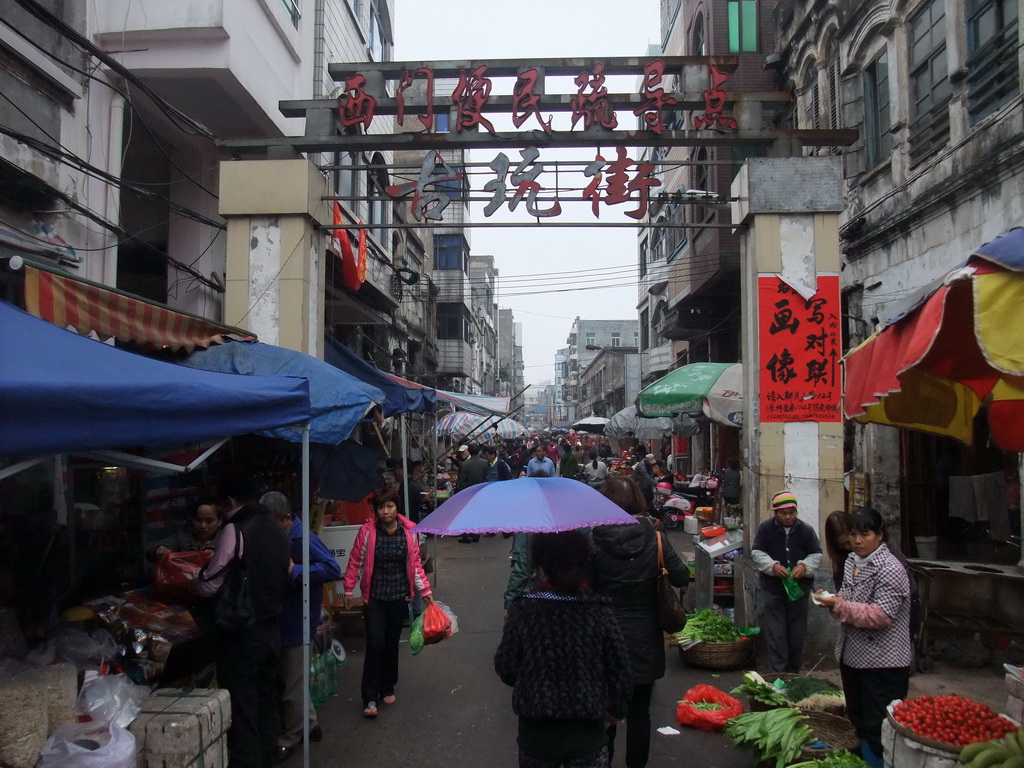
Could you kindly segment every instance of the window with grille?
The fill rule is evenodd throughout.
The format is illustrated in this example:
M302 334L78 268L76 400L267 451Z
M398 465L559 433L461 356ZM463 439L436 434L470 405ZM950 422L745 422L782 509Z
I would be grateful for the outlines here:
M821 128L821 100L818 70L816 64L810 64L806 70L803 82L804 100L804 123L803 128L816 129Z
M911 102L910 107L911 120L909 128L910 138L909 155L912 163L918 162L945 144L948 139L950 129L948 107L951 92L947 64L945 0L932 0L912 18L909 25Z
M757 40L757 0L728 0L727 6L729 37L729 52L735 53L758 52Z
M968 54L967 66L968 72L967 82L970 114L973 123L997 110L1020 92L1020 80L1017 54L1019 29L1017 0L967 0L966 7Z
M461 235L434 235L434 248L435 268L441 270L464 270L464 241Z
M834 129L842 128L840 97L840 62L839 47L834 38L828 46L826 61L826 72L828 95L828 127Z
M864 134L867 168L872 168L880 164L890 156L892 148L890 99L887 54L884 51L865 68L863 74L864 112Z

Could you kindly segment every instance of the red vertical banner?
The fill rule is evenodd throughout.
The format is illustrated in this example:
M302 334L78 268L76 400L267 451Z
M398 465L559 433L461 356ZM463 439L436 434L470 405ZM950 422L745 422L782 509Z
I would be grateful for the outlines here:
M758 323L759 348L760 422L814 421L819 422L841 422L841 374L840 370L841 342L839 276L818 276L816 293L806 300L788 284L775 276L758 277L759 304Z

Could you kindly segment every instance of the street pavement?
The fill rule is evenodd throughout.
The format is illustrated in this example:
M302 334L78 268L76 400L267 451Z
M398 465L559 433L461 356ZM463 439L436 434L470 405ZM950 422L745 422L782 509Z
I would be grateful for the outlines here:
M428 552L437 552L432 583L435 596L457 613L459 633L412 656L403 635L396 705L380 705L380 715L374 720L363 719L359 688L363 657L363 640L360 622L342 621L342 640L349 658L339 673L339 694L328 699L317 711L325 739L311 746L311 766L393 766L405 768L500 768L517 766L516 718L511 709L511 689L500 682L493 670L493 655L500 639L504 615L502 598L509 571L509 541L499 536L464 545L449 537L428 541ZM679 735L652 734L651 766L713 766L717 768L749 768L755 764L750 755L737 750L719 734L679 727L675 719L676 703L691 686L706 682L728 691L740 682L741 672L716 673L688 668L673 648L668 649L667 675L656 684L651 710L653 727L673 726ZM620 728L614 765L624 765L624 731ZM301 765L301 749L282 765L288 768ZM679 532L670 533L681 549L689 538Z

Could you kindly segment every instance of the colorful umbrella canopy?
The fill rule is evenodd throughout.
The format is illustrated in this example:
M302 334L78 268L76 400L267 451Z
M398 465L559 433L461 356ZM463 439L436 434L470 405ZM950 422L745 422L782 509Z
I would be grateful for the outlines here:
M694 363L677 369L651 384L639 393L637 400L637 412L644 417L705 414L714 421L727 426L742 427L742 365L737 363Z
M1024 327L1019 321L1024 294L1024 229L1016 229L982 247L966 264L944 276L940 284L843 358L846 375L844 414L861 421L899 426L945 435L972 444L974 417L983 404L987 405L992 438L1003 450L1024 451Z
M572 431L579 433L596 434L604 434L604 429L609 419L593 415L579 420L572 425Z
M439 420L436 429L438 436L471 436L480 440L487 441L493 432L503 439L510 439L525 435L527 431L523 425L512 419L494 416L488 417L460 411L456 411Z
M608 524L633 523L637 520L587 484L568 478L520 478L512 480L477 484L457 493L424 518L413 530L440 535L454 535L503 531L554 532Z
M635 406L630 405L613 415L604 428L604 434L613 438L633 437L640 440L654 439L674 434L681 437L691 436L697 432L697 426L689 416L643 418L638 415Z

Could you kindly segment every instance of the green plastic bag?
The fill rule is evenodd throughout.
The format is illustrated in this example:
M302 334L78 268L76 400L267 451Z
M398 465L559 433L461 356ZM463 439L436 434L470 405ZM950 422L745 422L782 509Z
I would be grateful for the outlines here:
M419 614L411 623L409 637L409 646L412 654L416 655L420 653L424 647L423 626L423 614Z
M804 597L805 594L803 588L799 585L798 581L790 576L788 576L782 579L783 587L790 601L797 601ZM791 569L787 569L787 573L791 573Z

